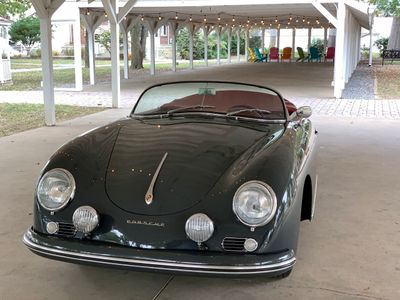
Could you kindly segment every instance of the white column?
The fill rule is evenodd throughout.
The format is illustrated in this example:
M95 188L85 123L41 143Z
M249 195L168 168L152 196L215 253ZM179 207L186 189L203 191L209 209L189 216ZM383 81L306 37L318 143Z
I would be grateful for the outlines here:
M155 30L152 29L151 31L149 28L150 40L150 73L151 75L155 75Z
M46 126L54 126L56 122L55 117L55 110L54 87L53 62L52 53L52 40L51 17L45 18L40 18L41 46L41 57L43 73L43 91L44 99L45 121Z
M172 42L172 71L176 72L177 55L176 52L176 35L177 31L175 31L174 33L173 31Z
M129 79L129 66L128 47L128 31L122 29L123 45L123 52L124 70L124 79Z
M278 28L277 31L277 48L280 49L280 28Z
M94 38L94 34L93 30L91 30L87 29L88 46L89 58L89 70L90 80L90 84L93 85L95 84L95 55L94 42L95 44Z
M238 28L236 33L237 37L237 61L239 64L240 60L240 28Z
M262 32L261 43L261 48L262 46L261 53L263 53L265 56L264 50L265 52L265 28L262 28Z
M221 31L219 27L217 34L217 61L219 66L221 63L220 54L221 38Z
M227 47L228 49L227 48L228 53L227 54L227 59L228 63L231 63L231 49L232 33L232 28L229 26L227 29L227 36L228 40L227 43L228 43Z
M111 46L111 64L112 64L111 68L112 82L112 108L118 108L120 104L120 58L119 35L119 24L112 18L110 18L110 24L111 38L110 42ZM117 3L118 0L110 0L110 3L115 14L117 14L119 9Z
M80 21L79 10L77 10L76 13L76 20L73 24L73 34L74 52L74 56L75 78L75 89L79 91L83 90L82 64L81 47L81 42Z
M208 31L205 27L203 30L204 34L204 61L206 66L208 66Z
M370 35L369 44L369 66L372 66L372 55L373 39L373 30L371 26L371 29L369 31Z
M296 43L295 45L296 37L296 28L292 28L292 57L293 61L295 59L295 55L296 51L295 49Z
M311 46L311 42L312 28L310 28L312 27L308 28L308 37L307 52L309 53L310 50L309 50Z
M245 32L245 62L248 62L249 56L249 49L248 51L249 45L249 30L248 28Z
M345 31L345 21L346 9L345 5L343 1L338 2L337 16L338 22L338 26L336 29L335 55L334 66L334 96L337 98L341 98L344 87L344 64L345 60L344 57L345 53L344 49Z
M324 50L326 53L327 49L327 34L328 28L325 27L324 30Z
M193 59L193 34L189 34L189 65L192 70L194 68Z

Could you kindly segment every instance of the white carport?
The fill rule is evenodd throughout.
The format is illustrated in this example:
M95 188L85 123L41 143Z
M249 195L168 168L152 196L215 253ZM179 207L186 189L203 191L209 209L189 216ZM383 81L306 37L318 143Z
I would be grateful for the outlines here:
M249 36L251 28L259 28L263 30L273 28L277 29L277 42L279 48L280 28L292 28L294 38L296 28L309 28L309 33L313 27L325 28L325 44L326 42L326 28L336 28L336 36L333 84L335 97L340 98L344 88L360 59L360 49L361 27L369 29L372 27L372 11L367 4L353 0L287 0L283 3L279 0L249 0L245 4L240 0L164 0L108 0L81 2L61 0L31 0L41 21L41 39L43 74L43 90L47 125L55 125L54 91L52 67L51 34L51 18L55 11L63 4L68 5L69 9L76 9L80 14L84 25L88 31L90 60L90 83L95 84L95 64L93 47L94 39L94 31L104 19L109 19L111 28L112 92L112 101L113 107L118 107L120 100L120 78L119 35L120 29L123 33L124 55L124 78L128 78L128 56L127 35L131 27L137 22L142 22L149 29L151 50L150 65L150 73L155 75L154 36L161 25L169 25L173 32L177 33L180 28L187 27L190 35L189 47L190 51L190 67L193 68L193 34L198 30L203 29L206 42L209 34L213 31L217 32L218 39L222 32L228 32L228 63L231 62L230 50L232 35L239 39L240 33L244 31L246 44L245 58L249 55L248 50ZM174 33L172 67L175 71L176 53L176 41ZM205 54L208 50L207 41L204 46ZM207 54L205 60L207 66Z

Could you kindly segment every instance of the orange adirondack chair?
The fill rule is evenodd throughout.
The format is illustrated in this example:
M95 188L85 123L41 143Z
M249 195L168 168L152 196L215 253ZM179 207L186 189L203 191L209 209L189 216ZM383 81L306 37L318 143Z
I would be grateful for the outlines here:
M270 63L271 61L272 60L277 60L278 63L279 61L279 49L276 47L272 47L270 48L269 59Z
M291 62L292 54L292 48L290 47L285 47L283 50L283 52L281 56L281 63L284 60L289 60L289 62Z
M327 59L332 59L334 62L335 52L335 47L328 47L327 52L325 55L324 61L325 61L326 63Z

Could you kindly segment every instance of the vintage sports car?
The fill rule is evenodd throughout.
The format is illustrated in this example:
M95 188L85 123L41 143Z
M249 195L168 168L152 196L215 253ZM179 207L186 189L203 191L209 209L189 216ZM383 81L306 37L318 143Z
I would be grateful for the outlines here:
M133 269L176 273L241 276L262 274L281 277L288 276L295 263L300 220L311 220L313 216L317 182L315 158L316 152L316 132L308 118L312 114L309 107L297 108L274 90L261 86L229 82L193 81L160 84L144 90L129 117L88 132L63 145L50 159L40 175L34 198L34 225L25 233L23 240L27 247L35 253L49 258L71 262L133 268Z

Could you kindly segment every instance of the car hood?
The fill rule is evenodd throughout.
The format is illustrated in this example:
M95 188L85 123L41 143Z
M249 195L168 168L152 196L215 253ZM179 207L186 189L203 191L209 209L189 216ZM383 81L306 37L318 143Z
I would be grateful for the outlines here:
M187 209L202 201L224 173L239 157L260 140L281 134L284 124L265 124L256 126L244 125L237 121L225 121L217 122L188 120L190 119L176 120L143 121L133 119L126 122L121 128L112 153L106 175L106 189L108 196L113 203L125 211L143 215L164 215L176 213ZM153 198L151 204L146 203L145 196L154 177L155 182L153 190ZM155 179L155 172L160 165L159 172ZM165 155L165 161L161 163Z

